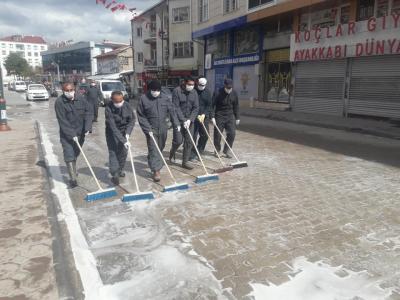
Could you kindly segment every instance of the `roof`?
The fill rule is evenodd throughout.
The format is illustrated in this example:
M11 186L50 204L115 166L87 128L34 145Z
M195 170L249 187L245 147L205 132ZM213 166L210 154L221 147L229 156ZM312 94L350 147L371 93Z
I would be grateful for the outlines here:
M161 0L161 1L152 6L139 14L132 19L131 21L138 21L143 17L153 10L165 3L166 3L166 0Z
M116 49L99 55L94 58L98 58L96 59L101 58L112 56L115 56L124 51L130 48L130 46L123 46L125 47L121 47Z
M0 38L0 41L13 42L23 43L40 44L47 44L43 38L39 36L30 36L12 35L14 36L9 36L2 38Z

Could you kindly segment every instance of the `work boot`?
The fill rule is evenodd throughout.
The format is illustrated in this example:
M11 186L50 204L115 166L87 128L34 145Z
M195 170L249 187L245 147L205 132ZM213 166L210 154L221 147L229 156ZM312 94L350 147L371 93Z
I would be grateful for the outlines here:
M120 182L118 174L116 174L112 176L111 180L114 185L119 185L120 183Z
M224 154L227 159L231 159L232 157L229 153L229 151L224 151Z
M73 163L74 162L68 162L66 163L70 179L69 184L71 188L73 188L77 187L78 183L77 185L76 174L74 170Z
M218 156L219 152L214 151L214 154L213 152L214 157L218 158Z
M193 170L193 166L190 165L189 162L183 162L182 164L182 168L189 170Z
M120 177L124 178L126 175L124 171L120 171L119 173L119 177Z
M160 171L154 171L153 174L153 178L154 182L159 182L161 179Z
M171 150L169 156L169 161L170 163L174 163L176 160L176 155L175 151Z

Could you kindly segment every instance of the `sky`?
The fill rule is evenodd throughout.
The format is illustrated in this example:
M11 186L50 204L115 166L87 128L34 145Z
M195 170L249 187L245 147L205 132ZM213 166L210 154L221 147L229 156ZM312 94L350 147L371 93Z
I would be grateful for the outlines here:
M96 0L0 0L1 7L0 12L0 37L3 37L15 34L30 35L38 35L43 37L48 43L71 40L75 42L82 41L93 41L100 42L104 39L119 42L129 43L130 39L130 21L132 14L128 11L118 11L113 13L105 8L102 4L96 4ZM116 2L124 4L130 8L135 7L138 12L145 10L160 1L158 0L120 0Z

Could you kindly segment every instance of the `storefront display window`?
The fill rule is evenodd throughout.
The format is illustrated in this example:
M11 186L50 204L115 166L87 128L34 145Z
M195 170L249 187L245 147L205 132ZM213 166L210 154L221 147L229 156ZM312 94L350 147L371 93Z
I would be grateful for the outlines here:
M218 59L223 58L229 56L230 41L228 32L224 34L215 37L211 37L207 39L206 45L207 49L207 53L213 55L213 59Z
M392 5L392 14L400 14L400 0L393 0Z
M317 11L311 13L311 27L314 28L322 28L334 26L336 22L337 10L337 8L327 8L329 9L325 9Z
M259 37L258 32L256 29L252 28L247 28L249 29L246 29L235 32L234 40L235 54L236 55L240 55L245 54L254 53L258 52L259 48Z
M381 17L386 16L388 15L389 5L389 0L378 0L377 3L377 17Z
M265 86L266 87L264 99L267 101L276 102L281 102L288 103L290 100L291 86L291 64L289 60L289 49L282 49L268 52L266 57L267 63L266 67Z
M310 15L309 13L303 13L300 18L300 22L299 29L300 31L304 31L309 29L309 25Z
M374 16L374 8L375 0L361 0L359 1L358 14L358 20L361 21L366 20Z
M340 23L343 24L347 24L350 20L350 5L348 5L340 8Z

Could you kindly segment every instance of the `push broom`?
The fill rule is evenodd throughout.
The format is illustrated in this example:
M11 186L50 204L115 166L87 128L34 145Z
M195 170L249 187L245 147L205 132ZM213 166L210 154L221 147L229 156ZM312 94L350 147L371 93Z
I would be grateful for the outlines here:
M131 149L131 146L128 147L133 174L136 187L136 193L132 194L124 194L122 198L122 202L127 202L143 200L150 200L154 199L154 194L151 192L140 192L136 173Z
M160 156L161 156L162 160L175 184L173 185L168 186L164 186L164 188L163 192L171 192L181 190L185 190L189 189L189 185L186 183L184 183L178 184L168 165L165 160L161 151L155 139L153 134L150 134L151 137Z
M229 144L224 136L221 131L215 123L214 126L217 130L218 132L221 136L224 141L224 142L227 146L233 155L237 162L236 163L232 163L231 165L234 169L246 167L248 166L247 162L243 161L240 161Z
M187 132L189 136L199 158L202 166L205 172L205 175L199 176L196 177L196 183L203 183L209 181L214 181L219 180L219 176L216 174L209 174L201 156L196 145L196 144L190 131L190 129L187 129Z
M85 199L85 200L89 202L113 197L117 195L116 189L115 188L103 189L100 184L83 150L81 146L77 140L74 140L83 156L86 163L89 168L92 175L99 189L98 191L92 193L88 193Z
M222 168L218 169L217 169L213 172L218 173L222 173L227 172L233 170L233 167L231 166L226 166L222 160L221 157L216 149L216 148L212 140L210 135L205 126L204 122L199 122L201 123L203 128L207 135L208 139L213 147L221 164Z

